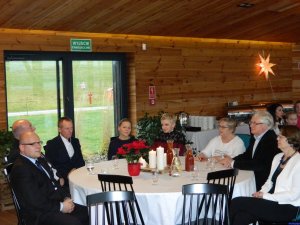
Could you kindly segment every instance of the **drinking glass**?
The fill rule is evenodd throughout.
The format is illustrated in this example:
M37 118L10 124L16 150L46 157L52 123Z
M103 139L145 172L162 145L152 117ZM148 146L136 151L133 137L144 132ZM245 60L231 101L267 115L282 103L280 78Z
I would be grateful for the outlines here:
M199 176L199 169L198 165L194 165L194 169L195 170L191 171L191 180L196 181L194 180L198 180Z
M157 170L153 170L152 173L152 185L157 185L159 180L159 175Z
M215 170L215 159L212 157L208 157L210 158L207 158L206 166L206 170L213 171Z
M113 167L115 170L119 168L119 164L118 157L119 156L115 155L113 156L112 157L113 163Z
M88 171L89 176L90 175L94 175L95 173L93 171L95 167L94 162L92 160L88 160L86 163L86 167Z

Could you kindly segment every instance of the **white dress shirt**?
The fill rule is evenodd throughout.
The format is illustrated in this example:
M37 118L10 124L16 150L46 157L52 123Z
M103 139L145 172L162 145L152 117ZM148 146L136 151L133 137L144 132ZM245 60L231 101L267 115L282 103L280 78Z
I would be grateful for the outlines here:
M74 149L70 141L61 135L60 136L67 150L67 152L70 158L72 158L72 157L74 154Z

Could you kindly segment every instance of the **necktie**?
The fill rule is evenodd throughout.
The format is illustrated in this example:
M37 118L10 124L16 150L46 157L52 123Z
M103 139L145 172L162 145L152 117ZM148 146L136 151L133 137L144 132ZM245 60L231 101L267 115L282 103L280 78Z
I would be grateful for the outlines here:
M36 159L35 164L39 170L43 172L44 174L45 172L45 171L42 166L38 160L37 161Z

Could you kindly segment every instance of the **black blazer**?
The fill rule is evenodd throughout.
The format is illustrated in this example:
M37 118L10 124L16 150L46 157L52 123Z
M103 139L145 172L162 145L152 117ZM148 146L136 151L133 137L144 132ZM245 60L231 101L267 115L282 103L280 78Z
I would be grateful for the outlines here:
M259 142L256 148L253 158L252 157L253 147L255 140L253 136L251 137L249 146L244 153L239 155L234 158L234 167L243 170L253 170L255 175L256 188L258 192L267 179L270 172L272 161L274 157L277 153L281 152L277 146L277 136L273 130L268 130L263 136Z
M64 202L63 201L65 197L70 197L69 193L64 190L53 177L53 173L48 164L42 161L41 163L47 171L50 176L50 179L45 173L40 171L30 160L23 156L19 155L15 162L10 175L11 183L17 197L20 207L25 219L28 224L38 224L39 216L48 213L56 212L60 212L60 202Z
M83 158L79 141L77 138L71 138L71 142L74 149L74 154L71 159L68 154L67 150L59 134L58 136L48 141L47 142L46 146L44 146L45 151L45 155L47 159L52 164L54 168L56 168L59 174L64 178L66 182L68 181L68 177L67 177L70 171L75 168L79 168L85 165Z

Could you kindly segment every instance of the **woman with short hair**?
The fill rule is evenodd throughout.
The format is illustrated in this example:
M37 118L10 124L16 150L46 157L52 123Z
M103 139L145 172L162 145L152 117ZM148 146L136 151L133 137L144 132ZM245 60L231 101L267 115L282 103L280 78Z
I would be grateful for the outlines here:
M232 200L230 212L231 221L233 225L243 225L253 223L257 221L290 222L297 217L300 204L300 156L299 152L300 146L300 130L295 126L286 125L281 130L281 134L279 134L277 139L278 147L282 152L277 154L273 159L270 173L268 179L262 187L260 191L254 193L252 197L239 197Z

